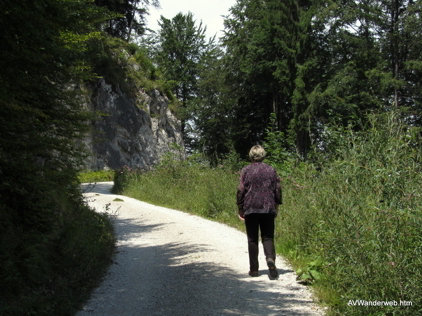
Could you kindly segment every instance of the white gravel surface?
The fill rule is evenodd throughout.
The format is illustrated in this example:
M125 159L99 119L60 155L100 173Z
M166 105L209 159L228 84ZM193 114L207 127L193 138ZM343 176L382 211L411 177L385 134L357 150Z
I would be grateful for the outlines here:
M94 185L83 185L86 198L91 206L101 213L107 209L113 214L118 241L117 253L111 266L101 285L95 290L90 299L77 316L210 315L214 316L229 315L323 315L323 309L314 303L308 288L297 283L295 274L285 261L278 257L276 263L280 276L278 280L269 280L262 245L260 245L260 276L255 278L248 277L248 269L247 239L245 234L230 227L179 211L156 206L123 196L109 194L113 182L105 182ZM117 197L124 201L114 201Z

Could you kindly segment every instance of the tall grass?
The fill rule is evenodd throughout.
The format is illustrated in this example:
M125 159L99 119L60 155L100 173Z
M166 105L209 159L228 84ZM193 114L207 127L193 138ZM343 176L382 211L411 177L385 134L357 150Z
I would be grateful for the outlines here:
M293 176L286 180L285 201L281 224L287 246L290 250L290 256L311 255L320 260L325 280L325 286L337 294L328 298L338 315L415 315L422 310L422 292L419 280L422 280L422 201L421 196L422 178L421 143L416 134L402 123L397 114L371 117L371 124L364 132L356 133L351 129L333 130L332 135L338 145L331 156L318 157L323 171L317 171L313 165L305 165L300 169L295 169ZM412 306L364 307L348 306L349 300L359 300L370 301L401 301L412 302Z
M95 171L87 170L82 170L78 175L79 181L82 183L103 182L112 181L114 178L114 170L99 170Z
M422 265L422 221L421 217L422 201L421 197L422 177L421 145L420 136L402 123L397 114L388 115L373 116L369 127L359 134L350 129L330 130L331 143L336 144L331 151L316 155L314 164L306 163L292 164L283 152L284 159L272 160L270 151L268 162L275 166L283 176L282 180L284 203L280 208L276 231L277 249L296 266L301 268L301 279L316 286L319 297L331 307L331 315L415 315L422 312L422 294L420 285ZM152 203L193 213L243 229L242 223L236 217L235 191L239 175L228 167L210 169L206 164L189 160L185 161L175 160L168 156L156 170L146 173L126 169L116 173L116 184L124 194ZM349 301L362 300L368 302L397 302L398 306L350 306ZM412 306L400 306L400 301L411 302Z
M206 163L196 162L192 159L182 161L177 159L170 153L155 170L146 173L138 170L134 170L126 167L116 172L115 185L113 189L113 193L121 193L143 201L162 206L177 209L209 218L224 223L242 227L236 220L237 209L235 197L236 183L238 176L235 172L225 169L211 169Z

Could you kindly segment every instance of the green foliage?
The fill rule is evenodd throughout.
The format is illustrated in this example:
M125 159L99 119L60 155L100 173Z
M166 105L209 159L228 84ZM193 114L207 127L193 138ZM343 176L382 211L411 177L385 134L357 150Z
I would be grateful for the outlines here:
M421 36L419 30L422 24L419 1L380 1L305 1L237 0L225 20L225 33L223 40L225 55L223 59L225 79L223 93L230 95L231 101L222 99L230 105L230 110L223 113L228 117L232 118L229 137L238 152L244 155L253 144L262 142L270 113L276 113L278 130L289 138L288 147L291 152L294 148L304 160L312 146L324 141L324 125L335 121L343 126L363 122L370 111L398 107L408 110L408 123L421 126L421 97L420 93L421 71Z
M319 79L320 74L319 69L323 64L318 55L321 45L314 34L320 26L312 22L312 14L317 5L307 1L281 1L267 0L263 1L253 0L240 0L230 9L231 15L225 19L225 35L222 40L226 50L224 61L226 76L226 83L230 88L230 92L235 100L232 106L232 111L237 119L233 123L237 138L235 146L237 150L243 154L255 143L263 141L263 132L268 123L270 113L275 112L277 120L277 129L286 134L290 125L292 137L300 139L310 137L304 133L307 127L306 111L308 104L307 98L314 85ZM306 152L309 143L296 141L299 151Z
M106 216L99 215L88 209L82 200L77 175L77 170L84 156L83 150L77 142L87 130L86 122L92 116L82 110L81 97L74 87L83 80L94 78L87 58L89 42L100 37L95 24L107 19L108 15L87 0L60 0L12 1L0 1L0 20L2 48L0 52L0 151L0 251L0 315L64 315L69 313L86 293L94 279L98 279L105 267L105 258L110 258L114 244L112 229Z
M420 283L422 262L420 254L422 242L421 191L422 183L420 131L406 126L397 112L379 115L371 115L367 120L372 123L361 132L357 132L350 128L335 132L334 128L328 131L336 145L334 154L323 153L314 155L315 160L321 159L317 170L315 165L303 162L291 167L288 175L282 179L284 201L276 221L277 250L290 259L297 269L298 281L313 285L322 301L331 308L330 315L376 315L380 313L379 307L347 306L348 301L360 299L371 301L412 301L412 307L383 307L382 314L413 315L420 313L421 295ZM144 201L193 213L244 229L236 217L235 191L239 175L224 167L211 168L197 155L185 161L171 155L154 171L132 174L125 183L122 193ZM269 134L269 140L276 135Z
M115 16L104 24L103 29L110 35L130 42L132 31L138 36L143 34L146 28L145 21L145 17L148 13L148 6L152 5L155 7L159 7L159 0L95 0L94 2L97 6L106 8L115 13Z
M313 90L309 96L310 106L307 114L318 115L321 121L326 122L335 118L342 121L343 126L363 120L368 112L378 108L389 109L396 107L408 108L412 111L411 120L420 125L420 68L420 54L421 36L417 30L422 26L422 20L418 13L421 5L419 1L399 1L391 2L361 1L350 1L346 2L334 1L324 10L319 10L315 17L326 26L319 36L329 50L323 49L324 60L328 61L323 70L324 76L313 85Z
M240 154L238 154L232 146L229 152L224 158L221 162L224 167L225 168L232 171L233 172L237 172L239 171L249 164L249 162L241 158Z
M343 129L338 132L330 131L330 134L340 146L335 146L335 155L322 155L322 171L316 171L313 166L305 164L299 169L295 169L291 177L284 180L284 204L280 213L279 229L283 232L283 252L291 258L318 256L324 262L322 283L336 293L327 300L340 315L365 315L378 313L376 308L361 308L346 306L349 299L413 301L413 308L396 307L384 308L383 313L398 315L413 315L419 309L421 293L417 280L421 277L422 262L419 255L422 243L421 224L421 166L420 135L402 123L398 113L391 113L387 115L372 115L368 118L371 123L362 133L355 132L351 129Z
M111 192L115 194L122 194L124 189L132 178L137 178L135 177L143 171L138 169L133 169L127 166L124 166L124 167L115 171L114 176L114 184L112 189Z
M314 283L312 282L320 281L322 277L322 272L323 264L320 258L318 258L308 263L306 268L302 269L300 268L296 270L297 278L301 283L306 284L308 285Z
M265 141L263 145L266 151L266 157L264 162L270 165L277 170L278 174L282 177L288 176L291 172L292 164L292 160L291 156L286 149L287 145L284 133L278 130L274 130L274 126L276 125L276 113L271 113L270 123L266 130L266 134Z
M198 92L198 65L202 57L208 46L213 44L214 39L211 39L207 45L205 38L206 27L203 27L201 22L197 25L191 12L185 14L179 13L170 20L162 16L159 22L160 29L155 39L155 46L150 47L154 53L154 58L158 65L160 71L165 79L169 83L168 87L180 102L180 107L179 112L181 120L181 127L186 147L189 148L192 140L185 132L186 123L192 116L188 104L190 101L194 100Z
M11 209L5 204L0 209L0 226L1 230L0 243L1 254L0 277L2 284L0 291L0 315L5 316L36 315L68 315L76 310L82 302L88 298L91 291L106 270L113 255L115 240L112 226L107 214L99 214L88 208L80 196L79 183L60 188L54 192L48 191L44 192L50 200L43 214L37 209L41 204L32 197L31 201L34 205L28 210L36 214L24 213L20 224L14 215L16 211Z
M220 47L213 45L209 45L198 66L199 77L198 82L198 89L195 100L188 104L188 112L192 114L190 121L194 121L193 128L193 132L196 136L190 145L193 149L201 152L205 154L213 166L217 165L219 161L225 157L229 152L232 146L232 135L233 126L237 123L236 118L232 116L231 111L230 93L228 91L224 81L223 52Z
M154 170L146 172L141 170L136 171L126 168L120 173L116 172L116 178L114 191L119 192L137 199L158 205L174 208L216 220L225 223L230 223L240 226L235 215L237 211L235 199L235 184L238 180L239 175L224 168L217 168L211 169L201 156L195 155L186 160L180 160L178 153L169 153L168 157Z
M144 80L150 78L144 74L150 71L148 68L141 68L139 77L133 69L136 63L133 57L141 54L133 44L128 44L124 41L116 38L109 37L104 35L100 39L90 42L90 47L92 62L94 66L94 71L99 75L103 77L114 86L119 88L130 96L135 98L140 82L135 79ZM144 67L148 67L150 66L144 63ZM130 54L129 52L133 52L135 54Z
M136 100L137 104L141 109L145 110L144 99L140 92L145 91L147 92L156 89L167 96L170 101L169 107L176 116L180 116L177 102L168 87L170 83L165 80L149 57L146 49L135 44L127 42L118 38L114 38L103 34L102 36L92 40L89 43L89 51L88 58L93 66L93 69L98 76L104 77L107 82L120 89L130 97Z
M197 66L202 55L206 47L205 35L206 27L202 27L202 22L197 25L191 13L185 14L179 13L170 20L162 16L159 24L161 28L157 37L158 46L156 48L155 58L159 65L160 69L167 80L172 80L175 84L172 89L177 98L185 105L196 91L197 72Z
M115 171L113 170L104 170L94 171L86 170L81 172L80 172L78 177L80 182L83 183L100 182L111 181L114 179L114 175Z
M156 78L156 68L153 64L151 60L148 56L146 50L143 48L137 47L137 48L132 55L135 55L135 58L137 62L140 66L141 68L144 72L146 76L146 78L150 78L151 80Z

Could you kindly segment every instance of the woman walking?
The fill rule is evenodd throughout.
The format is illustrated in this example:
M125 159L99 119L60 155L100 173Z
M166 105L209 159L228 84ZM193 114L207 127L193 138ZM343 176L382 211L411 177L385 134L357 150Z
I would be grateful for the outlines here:
M252 147L249 153L249 157L252 163L241 170L240 183L238 187L236 196L239 216L245 223L248 241L248 247L250 268L249 275L253 277L259 276L258 250L259 230L261 231L261 237L267 264L271 279L277 279L278 273L275 264L276 258L274 240L275 217L277 216L277 205L281 204L281 191L280 180L274 168L262 162L265 157L265 149L261 146L257 145Z

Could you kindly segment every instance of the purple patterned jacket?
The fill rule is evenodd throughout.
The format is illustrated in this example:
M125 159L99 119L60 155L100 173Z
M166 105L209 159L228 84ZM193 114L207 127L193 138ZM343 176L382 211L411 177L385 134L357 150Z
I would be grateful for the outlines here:
M255 162L242 169L240 177L240 183L237 189L236 199L239 210L244 210L244 214L245 216L252 213L272 213L276 215L277 211L277 204L281 204L281 190L280 179L277 175L276 170L272 167L262 162Z

